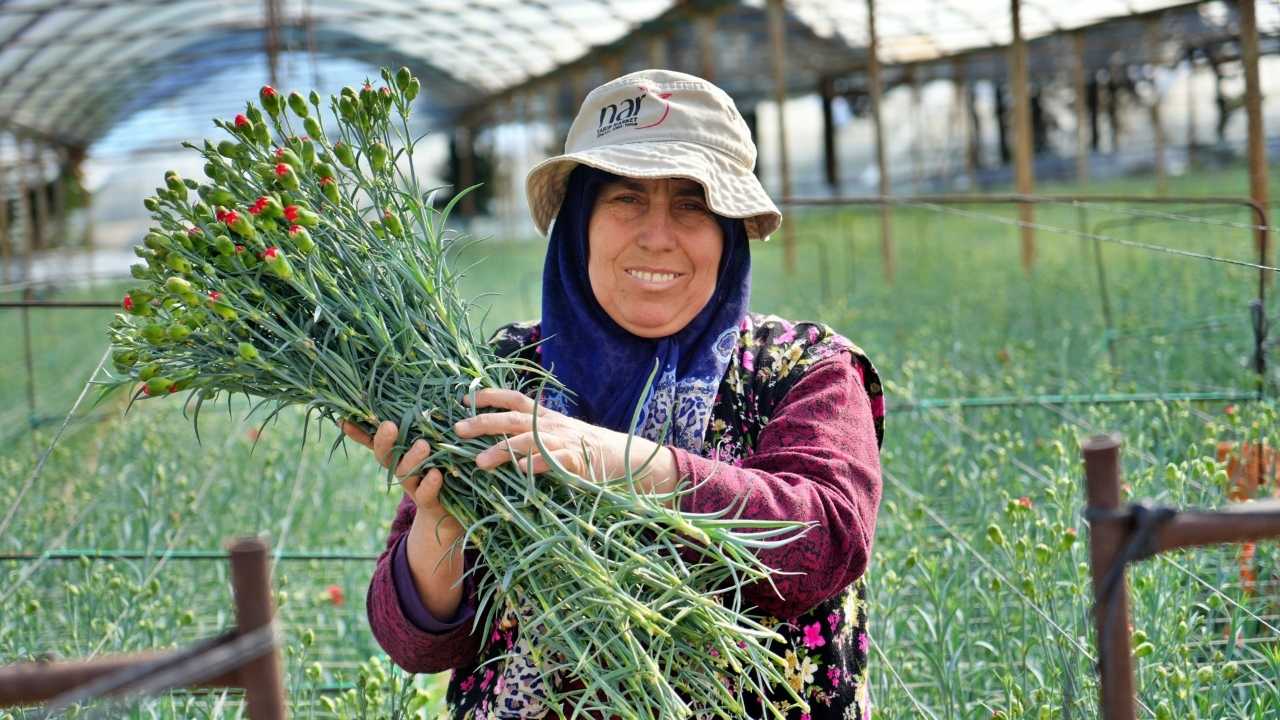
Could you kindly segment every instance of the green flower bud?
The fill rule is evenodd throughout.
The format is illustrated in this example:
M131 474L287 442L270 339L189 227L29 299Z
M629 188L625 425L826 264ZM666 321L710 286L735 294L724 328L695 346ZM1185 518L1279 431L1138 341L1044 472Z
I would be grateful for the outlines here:
M998 525L992 524L987 527L987 535L990 542L997 547L1001 547L1005 545L1005 538L1001 529Z
M254 138L258 144L265 148L271 146L271 140L269 130L265 123L259 122L255 122L252 127Z
M146 381L158 375L161 369L160 365L156 363L149 363L141 368L138 373L139 380ZM163 332L163 328L161 328L161 332Z
M180 200L185 200L188 193L188 188L179 175L173 171L168 171L165 175L165 180L167 188Z
M209 195L208 201L214 205L229 206L233 204L235 200L235 196L230 192L224 189L218 188L212 191Z
M260 358L259 352L251 343L245 342L240 342L238 345L238 354L241 359L252 362Z
M1048 563L1052 555L1051 550L1045 543L1039 543L1034 547L1034 551L1037 561L1043 564Z
M168 335L170 339L176 342L179 342L188 338L192 332L191 328L184 324L180 323L169 326L168 330Z
M343 142L338 142L333 145L333 150L338 159L341 164L350 169L356 168L356 159L353 151L349 145Z
M206 177L215 182L223 179L222 167L211 162L206 162L203 166L203 171ZM206 196L208 191L203 189L199 193L202 198Z
M171 246L169 237L156 231L152 231L145 236L143 242L145 246L153 250L167 250Z
M308 98L312 106L318 108L320 103L320 97L317 91L313 90L309 94Z
M376 172L381 172L384 168L388 160L389 152L386 146L380 142L374 142L369 149L369 159L370 167Z
M307 118L309 115L309 110L307 106L305 98L299 93L295 91L288 94L288 102L290 109L301 118Z
M356 120L356 103L344 95L343 97L339 98L338 103L339 113L343 120L353 124Z
M282 162L287 164L296 170L302 170L306 167L298 154L291 149L287 148L283 148L276 153L277 161Z
M268 247L263 254L263 259L271 273L283 280L289 280L293 275L293 269L284 253L275 247Z
M157 198L153 197L146 197L143 202L145 209L151 212L156 212L159 208L159 204Z
M146 393L149 395L160 395L169 393L173 390L174 382L173 380L163 376L156 376L146 382Z
M388 233L393 236L399 237L403 235L403 227L399 217L389 209L384 211L383 220L383 225Z
M395 83L398 89L403 92L409 85L413 78L411 72L407 66L401 66L397 72L395 78Z
M165 264L174 271L184 275L190 273L191 269L190 263L180 256L176 254L169 254L165 259Z
M306 228L299 225L294 225L289 230L288 235L301 255L308 255L315 247L314 242Z
M415 76L404 90L404 94L406 101L411 102L417 97L420 91L420 81Z
M164 326L157 323L151 323L144 327L141 332L144 339L151 344L159 345L165 343L168 337L166 329Z
M315 143L308 140L301 143L301 151L302 159L306 167L309 167L315 164L317 157Z
M130 274L133 278L142 280L150 278L150 272L147 266L143 264L132 264L130 267Z
M228 236L224 235L219 235L215 238L214 245L215 249L221 256L230 256L235 253L234 244Z
M118 350L113 353L112 360L114 365L118 371L125 372L129 369L135 366L138 360L138 352L131 350Z
M229 159L235 159L240 156L242 149L241 144L228 140L223 140L217 144L217 150L220 155Z
M340 204L340 193L336 182L332 177L322 178L320 183L322 192L331 203L336 204Z
M321 123L314 117L307 117L303 122L304 129L308 136L314 139L320 139L324 137L324 135Z

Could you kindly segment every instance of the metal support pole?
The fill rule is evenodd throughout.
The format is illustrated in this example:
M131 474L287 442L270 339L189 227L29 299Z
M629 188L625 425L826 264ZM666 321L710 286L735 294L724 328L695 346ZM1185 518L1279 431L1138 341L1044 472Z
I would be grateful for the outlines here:
M1161 116L1160 97L1153 78L1153 96L1148 107L1149 116L1153 131L1154 145L1154 160L1157 184L1157 193L1162 196L1167 194L1168 186L1166 153L1167 139ZM1158 16L1146 20L1145 35L1145 43L1147 47L1148 64L1158 69L1164 64L1161 52Z
M710 82L714 82L716 73L714 36L715 30L715 16L709 13L699 14L696 20L696 29L698 40L700 73L702 77Z
M1248 153L1250 193L1253 200L1265 207L1269 201L1268 174L1262 105L1262 96L1258 66L1259 62L1259 52L1255 0L1239 0L1240 24L1240 34L1245 80L1245 103L1248 125ZM1267 256L1269 227L1261 227L1256 232L1256 243L1263 258Z
M914 65L907 68L909 78L911 115L911 140L910 149L912 173L912 184L913 192L918 195L923 192L924 173L923 144L923 134L925 125L922 104L922 88L919 67Z
M1076 181L1081 186L1087 186L1089 174L1089 154L1090 150L1088 130L1088 103L1086 81L1087 68L1086 53L1086 39L1083 32L1077 32L1072 35L1075 63L1073 67L1073 76L1076 130Z
M1135 692L1130 645L1128 597L1123 567L1116 571L1121 574L1116 587L1104 598L1105 583L1118 563L1124 562L1121 556L1128 533L1125 525L1112 521L1098 521L1090 524L1089 545L1095 602L1095 623L1099 648L1100 694L1103 720L1136 720L1134 702ZM1105 512L1118 510L1120 506L1120 437L1113 435L1100 435L1089 438L1083 445L1086 480L1086 499L1088 510Z
M1034 190L1033 148L1026 46L1021 27L1021 0L1010 0L1013 41L1010 50L1011 80L1014 109L1014 149L1016 189L1019 194L1030 195ZM1023 269L1029 272L1033 264L1035 239L1034 228L1034 211L1031 204L1019 204L1019 214Z
M271 590L271 572L267 543L261 538L251 537L235 541L229 545L232 582L238 628L240 634L246 634L271 624L275 615ZM240 680L245 689L245 698L251 720L284 720L286 713L280 654L277 647L239 668Z
M279 36L280 14L279 0L265 0L265 53L268 65L268 71L269 81L272 86L277 86L279 81L278 74L278 66L280 45Z
M838 193L840 185L836 133L836 129L834 121L833 104L835 95L835 79L829 76L825 76L820 79L821 104L823 125L823 143L825 178L834 193Z
M1194 54L1189 52L1187 56L1188 71L1186 86L1186 149L1188 166L1193 168L1197 165L1198 143L1198 136L1197 131L1198 123L1196 103L1198 99L1195 90L1196 64Z
M891 184L886 154L882 115L882 86L880 68L878 57L878 39L875 20L876 16L875 0L866 0L867 10L868 42L868 60L867 71L871 104L870 109L874 133L876 158L879 181L879 193L882 198L891 195ZM891 283L894 276L891 219L891 208L886 204L880 204L881 245L883 268L886 279Z
M785 9L783 0L768 0L768 22L771 51L771 61L774 79L774 99L777 110L777 132L779 167L781 191L784 200L792 196L790 164L786 134L785 109L787 96L785 42L786 25L785 20ZM790 275L795 272L796 258L794 223L784 221L782 229L783 233L784 265L786 274Z
M973 130L968 105L969 87L967 75L967 63L963 57L957 57L952 60L953 101L953 128L958 139L964 161L964 173L967 183L967 188L971 190L976 187L976 159L971 151Z
M0 265L4 266L0 272L0 281L7 284L11 281L12 265L12 237L10 231L10 204L8 184L9 165L0 164Z

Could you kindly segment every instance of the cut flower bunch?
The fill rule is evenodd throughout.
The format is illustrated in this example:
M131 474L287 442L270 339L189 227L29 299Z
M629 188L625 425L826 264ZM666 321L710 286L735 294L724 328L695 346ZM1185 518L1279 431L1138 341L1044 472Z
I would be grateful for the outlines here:
M131 269L138 282L110 326L113 367L100 380L108 389L135 388L134 401L186 391L198 435L199 408L207 401L244 393L273 416L288 406L304 406L308 417L349 421L371 430L382 419L396 420L401 430L397 453L422 436L434 451L423 464L446 472L440 502L467 530L460 542L477 550L487 572L475 572L478 631L486 638L502 606L522 607L551 707L627 718L741 717L745 698L759 697L773 718L805 702L793 690L788 704L764 701L767 690L785 687L784 662L770 642L779 637L744 605L741 589L771 576L754 551L792 541L808 528L802 523L738 519L745 497L713 514L691 514L667 507L693 489L683 482L671 495L636 491L644 466L607 478L585 456L586 476L574 475L545 453L552 470L535 475L505 463L493 472L477 471L473 459L493 441L457 438L452 424L474 412L460 398L485 387L533 392L557 380L533 362L497 356L469 320L472 304L457 295L460 273L451 267L463 244L445 225L456 198L440 210L418 182L408 119L420 82L404 69L381 72L384 85L345 89L327 102L332 121L324 124L318 93L283 95L269 86L232 121L214 120L227 138L188 147L204 156L205 183L166 173L164 186L144 201L154 223L137 252L145 262ZM571 689L553 679L567 675L582 680Z

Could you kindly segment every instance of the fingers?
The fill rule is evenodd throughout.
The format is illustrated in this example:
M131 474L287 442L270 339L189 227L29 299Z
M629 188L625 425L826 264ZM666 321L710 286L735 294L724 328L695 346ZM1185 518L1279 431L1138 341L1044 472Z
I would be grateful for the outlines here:
M368 448L372 448L372 438L357 426L344 420L340 422L340 427L343 433L356 442Z
M584 471L578 467L581 463L581 454L569 448L563 448L551 451L550 456L561 466L570 472L580 476ZM517 469L522 472L528 472L530 462L532 462L532 473L537 474L549 471L552 467L545 457L540 453L530 458L521 458L516 463Z
M475 393L475 408L492 407L527 413L533 413L535 401L531 398L515 390L508 389L486 388ZM464 404L471 405L472 395L468 394L463 399ZM538 412L545 412L545 409Z
M443 474L438 468L431 468L425 474L414 479L414 489L410 492L406 486L406 491L409 492L415 503L420 508L433 508L439 503L438 496L443 484Z
M383 421L378 427L373 438L372 447L376 460L385 467L390 467L391 453L399 434L397 425L390 421Z
M512 452L518 457L537 451L537 446L532 432L525 432L500 442L478 454L475 459L477 467L483 470L491 469L510 460ZM540 439L543 446L549 449L558 449L564 446L564 441L558 436L540 432Z
M533 415L517 411L509 411L481 414L455 423L454 430L459 437L466 439L488 435L513 435L533 430ZM539 428L545 432L546 426L540 417Z
M398 478L405 478L413 474L418 467L430 454L430 448L428 443L424 439L419 439L412 444L408 451L405 452L396 468L395 473Z

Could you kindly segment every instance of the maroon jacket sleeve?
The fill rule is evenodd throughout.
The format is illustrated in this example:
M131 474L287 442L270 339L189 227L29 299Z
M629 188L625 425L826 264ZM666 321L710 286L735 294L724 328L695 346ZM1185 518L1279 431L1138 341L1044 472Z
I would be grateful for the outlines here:
M406 586L407 565L403 545L417 510L407 493L402 499L392 524L385 548L378 559L367 593L367 616L374 637L395 663L406 671L414 673L433 673L474 664L482 639L472 629L475 606L474 576L466 576L463 596L455 618L447 623L430 617L409 578ZM464 571L478 561L472 549L464 550ZM395 568L397 559L403 562L403 567Z
M869 398L863 386L861 372L848 352L818 361L789 389L759 436L755 452L735 467L674 448L679 475L702 485L681 500L681 510L701 513L721 510L744 492L751 492L740 517L755 519L812 521L818 524L792 543L757 553L763 562L776 570L801 574L773 576L778 592L762 581L744 589L744 601L780 619L794 618L841 591L867 570L881 493L879 452Z

